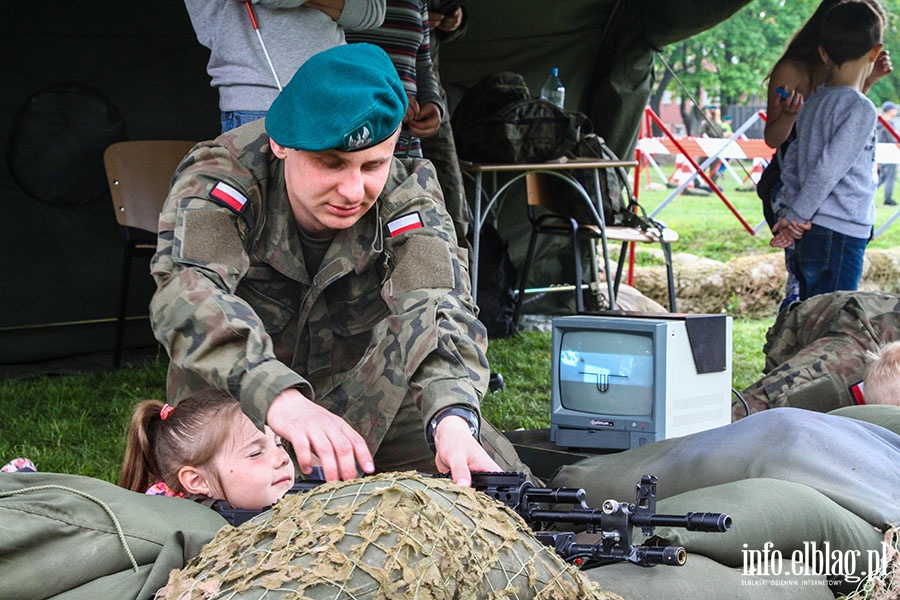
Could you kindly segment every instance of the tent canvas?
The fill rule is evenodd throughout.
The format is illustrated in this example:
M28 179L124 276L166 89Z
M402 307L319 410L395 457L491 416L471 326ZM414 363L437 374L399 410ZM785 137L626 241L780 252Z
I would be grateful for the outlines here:
M82 177L94 182L102 164L96 147L79 147L80 136L64 136L86 122L78 116L41 136L25 135L35 159L23 159L17 125L37 93L57 84L71 84L96 93L116 109L126 139L209 139L219 132L217 97L204 70L209 52L196 41L182 2L170 0L149 6L101 0L85 4L51 0L41 3L9 2L0 31L0 76L7 86L0 100L0 137L7 159L0 168L0 206L5 218L0 279L0 364L22 363L112 350L121 256L119 236L108 195L91 189L78 196ZM441 49L445 83L467 86L489 72L506 69L521 72L537 89L551 66L559 66L568 90L569 107L585 111L620 156L631 152L639 117L649 95L654 49L715 25L749 0L569 0L559 3L533 1L494 0L468 3L471 24L468 36ZM132 284L132 316L143 315L153 287L145 267L136 261ZM126 345L145 346L153 343L146 320L135 319L126 333ZM64 205L38 199L23 186L22 164L31 181L38 181L44 194L66 189ZM72 148L61 156L75 165L65 172L40 149L59 149ZM88 167L80 168L74 158L86 159Z

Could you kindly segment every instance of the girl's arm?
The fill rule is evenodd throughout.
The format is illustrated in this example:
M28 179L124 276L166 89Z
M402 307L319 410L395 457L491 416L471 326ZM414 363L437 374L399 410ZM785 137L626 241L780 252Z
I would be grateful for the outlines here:
M782 144L788 137L796 121L798 113L804 102L804 98L808 93L808 76L798 65L787 61L777 63L769 79L767 91L767 118L764 131L764 137L768 146L776 148ZM782 97L778 91L779 87L787 92L787 98Z

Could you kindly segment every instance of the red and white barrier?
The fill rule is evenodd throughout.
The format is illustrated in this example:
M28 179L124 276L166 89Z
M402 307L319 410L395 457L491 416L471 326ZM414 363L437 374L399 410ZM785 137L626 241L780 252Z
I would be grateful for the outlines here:
M750 181L755 185L758 184L764 170L768 164L768 160L761 158L754 158L751 171L748 176L743 182Z
M694 188L693 176L696 171L684 155L678 154L675 160L675 167L669 179L669 182L675 184L676 186L680 186L688 181L687 188Z

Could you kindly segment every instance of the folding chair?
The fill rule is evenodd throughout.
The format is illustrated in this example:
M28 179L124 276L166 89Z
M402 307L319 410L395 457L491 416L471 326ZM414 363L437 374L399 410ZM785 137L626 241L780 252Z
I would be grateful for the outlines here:
M120 367L123 347L132 260L136 257L150 257L155 253L159 214L167 196L175 169L196 142L191 141L159 140L122 141L111 145L104 152L104 163L116 218L122 235L124 256L113 356L113 366Z
M549 176L565 177L557 172L532 172L525 175L528 218L532 228L525 260L519 282L519 288L513 316L513 327L517 326L525 293L537 291L575 291L576 313L586 312L584 288L590 289L599 308L600 301L599 262L597 255L597 241L603 241L604 264L609 264L606 241L622 241L614 284L610 287L613 298L607 300L612 307L620 284L622 268L632 243L660 243L663 250L667 271L669 307L673 313L676 309L675 288L671 257L671 243L678 239L677 233L658 224L648 228L636 226L608 226L598 213L599 201L595 206L589 197L582 197L581 203L572 203L570 197L559 199L550 191ZM575 280L571 286L531 289L527 289L535 251L537 238L541 235L565 236L569 238L571 247ZM582 272L582 243L589 242L588 246L591 263L591 283L584 284ZM622 185L622 193L628 193L632 208L636 208L637 204L630 191L625 173L617 173Z

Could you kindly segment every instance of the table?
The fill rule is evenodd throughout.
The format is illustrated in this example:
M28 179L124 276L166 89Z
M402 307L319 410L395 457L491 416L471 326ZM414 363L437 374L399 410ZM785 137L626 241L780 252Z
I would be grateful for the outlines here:
M565 181L587 200L587 205L594 207L595 217L600 226L602 251L606 269L610 309L616 309L613 279L611 275L605 219L602 208L600 179L599 174L601 169L637 167L637 162L632 160L592 159L582 159L562 159L553 162L533 163L509 163L483 164L460 161L461 170L474 177L475 187L473 240L473 253L471 269L472 292L473 298L477 302L478 276L481 230L493 206L513 184L531 174L541 173L556 177ZM569 172L575 170L592 170L595 202L582 186ZM511 179L498 188L495 176L501 173L517 173ZM494 174L494 180L491 188L492 192L487 192L482 177L487 173ZM482 206L483 196L487 198L487 202Z

